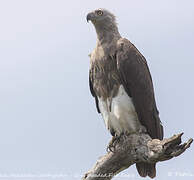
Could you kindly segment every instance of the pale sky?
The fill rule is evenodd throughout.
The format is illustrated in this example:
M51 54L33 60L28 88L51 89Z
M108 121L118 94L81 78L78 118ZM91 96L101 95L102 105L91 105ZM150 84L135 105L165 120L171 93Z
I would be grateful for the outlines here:
M94 28L91 23L86 23L86 16L88 12L97 8L105 8L116 14L120 33L133 43L147 59L153 79L158 108L165 132L165 138L184 131L183 141L194 136L193 121L194 84L194 1L190 0L119 0L101 0L87 1L75 0L68 1L62 0L0 0L0 179L4 179L3 175L10 176L14 174L35 175L24 179L43 179L36 176L43 176L48 180L53 179L52 175L63 175L61 179L69 180L82 179L78 177L88 171L100 156L104 154L111 135L105 128L103 120L96 110L94 100L90 94L88 84L89 54L96 45L96 36ZM169 180L173 179L190 180L194 178L194 145L182 155L177 158L157 164L157 180ZM129 178L119 177L114 178L118 180L132 179L136 180L140 179L134 166L123 172ZM21 178L11 177L16 180Z

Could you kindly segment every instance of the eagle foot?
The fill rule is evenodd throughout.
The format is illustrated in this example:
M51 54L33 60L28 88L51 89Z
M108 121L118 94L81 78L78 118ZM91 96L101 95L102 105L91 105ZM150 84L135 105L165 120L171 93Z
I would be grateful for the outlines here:
M119 138L118 136L113 136L111 140L108 145L107 149L107 153L109 150L111 152L115 152L115 148Z
M116 146L120 141L123 136L124 139L125 134L120 134L119 136L117 135L113 136L110 142L109 143L109 144L106 150L107 150L108 153L109 151L114 153L116 150Z

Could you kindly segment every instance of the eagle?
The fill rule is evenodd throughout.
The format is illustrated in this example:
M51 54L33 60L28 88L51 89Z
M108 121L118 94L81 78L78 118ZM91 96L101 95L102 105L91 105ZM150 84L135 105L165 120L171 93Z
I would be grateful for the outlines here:
M110 132L113 138L117 138L124 134L129 134L146 132L154 139L163 139L163 128L159 116L159 112L156 105L153 84L150 72L145 58L139 51L128 39L121 37L117 25L115 15L105 9L101 8L88 13L86 18L87 22L91 21L95 28L97 36L97 42L96 46L90 55L89 85L91 93L95 100L97 111L101 114L107 128ZM140 176L144 177L148 176L152 178L156 177L156 164L146 163L136 163L137 170Z

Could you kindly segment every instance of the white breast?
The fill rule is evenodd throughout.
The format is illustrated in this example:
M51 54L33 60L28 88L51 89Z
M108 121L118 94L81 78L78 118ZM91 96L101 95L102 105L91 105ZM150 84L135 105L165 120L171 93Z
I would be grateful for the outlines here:
M123 86L121 85L119 88L117 96L116 95L113 99L112 97L112 103L109 99L105 100L101 99L103 98L98 98L99 102L99 107L105 123L107 129L111 130L112 129L117 133L115 134L119 135L124 132L131 133L138 131L140 127L140 125L134 105L131 98L129 97L125 91ZM110 110L111 108L111 112Z

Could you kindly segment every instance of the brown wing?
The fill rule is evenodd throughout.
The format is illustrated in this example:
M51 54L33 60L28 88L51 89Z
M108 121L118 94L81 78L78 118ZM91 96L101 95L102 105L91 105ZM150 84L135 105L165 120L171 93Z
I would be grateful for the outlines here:
M89 76L89 83L90 91L92 95L95 99L96 106L98 114L99 112L100 114L100 111L98 103L98 99L93 89L92 76L92 72L90 69Z
M133 102L139 119L142 125L146 127L149 134L152 138L163 139L163 127L161 124L158 111L156 105L155 101L154 92L151 76L145 59L141 54L135 47L134 45L130 43L127 39L122 39L120 41L116 57L117 59L117 65L121 80L124 87L129 96L132 97Z

